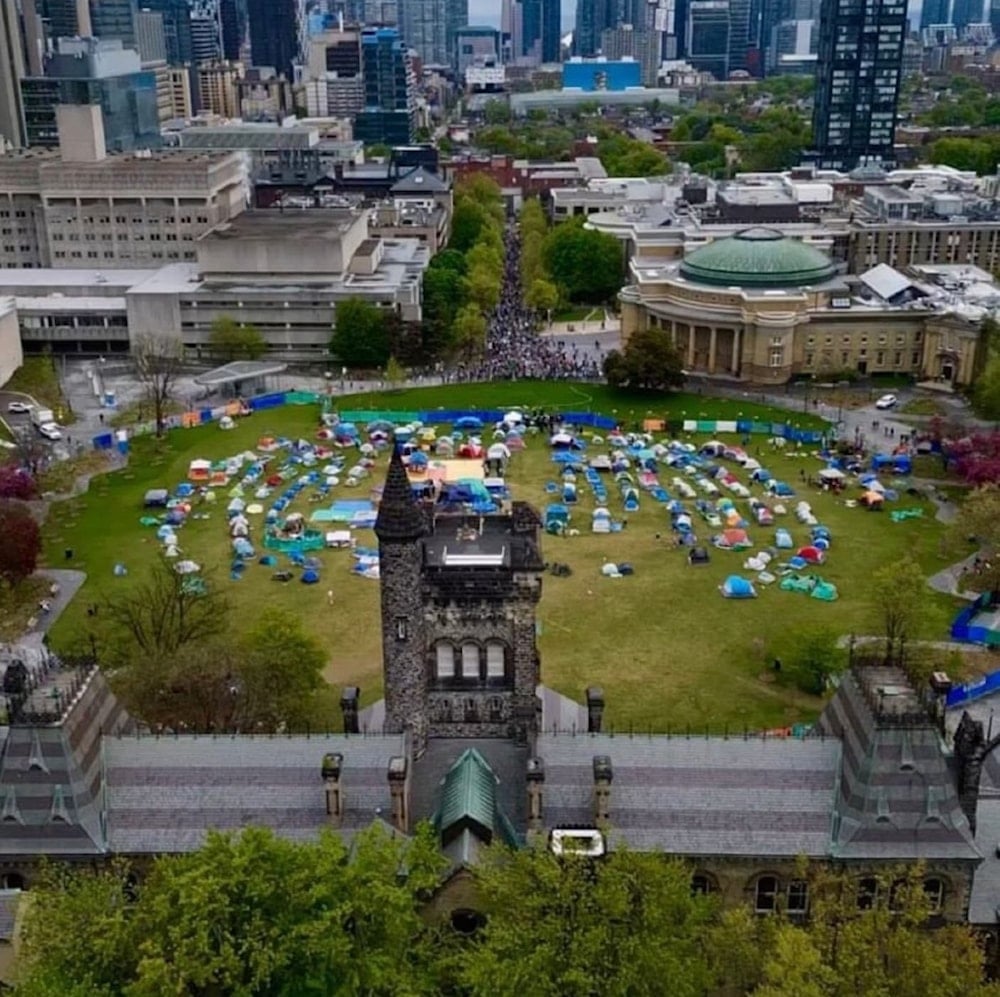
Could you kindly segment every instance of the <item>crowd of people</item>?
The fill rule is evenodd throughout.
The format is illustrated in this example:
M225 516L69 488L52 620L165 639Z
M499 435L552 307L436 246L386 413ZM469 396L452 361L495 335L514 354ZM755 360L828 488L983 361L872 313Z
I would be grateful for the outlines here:
M563 341L553 341L537 334L537 315L523 303L520 267L521 251L520 236L515 224L510 224L505 233L505 257L503 278L499 302L489 317L484 355L481 361L463 367L459 375L469 380L519 379L524 378L592 380L602 377L599 358L574 343L568 345Z

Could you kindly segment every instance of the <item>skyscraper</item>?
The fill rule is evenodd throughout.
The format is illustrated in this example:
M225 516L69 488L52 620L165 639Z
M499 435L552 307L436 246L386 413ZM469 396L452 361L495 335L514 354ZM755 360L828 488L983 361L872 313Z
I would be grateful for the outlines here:
M984 4L983 0L954 0L952 8L951 20L961 36L962 30L972 24L983 23L983 12Z
M578 0L577 6L573 45L574 54L586 57L598 54L602 31L615 27L624 20L625 6L623 0Z
M728 79L731 22L730 17L730 0L691 0L688 6L685 53L687 59L695 68L710 73L718 80Z
M187 0L142 0L142 7L162 15L167 63L176 66L193 63L193 54L191 28L191 11Z
M855 0L822 0L813 124L815 151L812 157L822 167L851 169L860 164L893 162L893 145L902 68L903 44L907 28L906 0L874 0L862 5Z
M729 0L729 22L728 73L748 69L748 51L750 47L750 32L751 0Z
M237 0L220 0L220 18L222 37L223 60L234 62L240 60L240 51L243 41L246 27L244 14Z
M403 145L411 143L416 122L415 83L407 49L396 28L367 28L361 32L361 58L364 83L364 106L354 119L354 138L369 144Z
M89 36L93 34L91 23L89 0L40 0L35 6L47 27L47 37L53 41L61 37Z
M22 29L14 0L0 0L0 146L9 143L17 148L26 145L24 119L20 81L25 73Z
M91 0L90 16L93 35L98 38L110 40L120 40L125 48L135 49L137 44L135 29L135 16L137 12L137 0Z
M163 18L163 14L146 9L138 10L135 21L138 51L143 64L158 62L167 62L166 45Z
M252 63L256 66L271 66L290 80L294 80L294 66L303 56L305 33L305 6L303 0L248 0L248 15Z
M942 25L951 23L949 19L950 13L951 0L923 0L921 11L920 25L921 29L936 25Z
M457 28L468 25L468 0L399 0L398 7L399 30L405 44L416 51L424 64L451 64Z

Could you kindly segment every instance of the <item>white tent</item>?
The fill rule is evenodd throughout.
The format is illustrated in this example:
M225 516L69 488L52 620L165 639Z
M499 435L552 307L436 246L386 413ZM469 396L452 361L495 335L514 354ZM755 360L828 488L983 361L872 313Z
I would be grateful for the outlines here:
M487 449L487 458L491 460L506 460L510 458L511 454L509 448L503 443L494 443Z
M197 563L190 560L184 560L179 562L175 566L175 570L181 574L190 574L200 572L200 567Z
M523 422L523 415L518 411L509 411L504 417L503 421L509 425L517 425Z
M824 468L819 472L819 476L822 480L827 481L843 480L846 476L844 472L836 468Z

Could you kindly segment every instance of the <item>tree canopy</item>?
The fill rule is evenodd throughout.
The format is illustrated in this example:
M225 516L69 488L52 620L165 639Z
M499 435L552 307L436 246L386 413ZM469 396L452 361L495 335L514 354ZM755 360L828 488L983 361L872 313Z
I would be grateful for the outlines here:
M684 380L684 373L680 354L674 346L668 333L660 327L637 331L630 336L623 351L613 350L604 358L604 374L611 386L620 388L627 387L644 389L665 390L682 387Z
M669 172L670 166L666 156L647 143L621 134L617 134L597 142L597 154L610 177L642 177L661 176Z
M390 356L390 336L385 314L375 305L357 297L336 303L334 331L331 342L331 350L341 363L349 367L374 369L384 366Z
M213 356L223 363L238 360L256 360L266 352L267 344L259 330L251 325L241 325L228 316L221 316L213 321L210 334L209 345Z
M621 243L613 236L584 227L582 218L561 223L552 229L543 244L543 259L547 272L570 300L583 302L602 303L612 300L621 288L624 278L624 258Z
M41 536L39 527L28 506L22 502L3 497L0 501L0 579L12 587L16 587L34 572L41 549Z

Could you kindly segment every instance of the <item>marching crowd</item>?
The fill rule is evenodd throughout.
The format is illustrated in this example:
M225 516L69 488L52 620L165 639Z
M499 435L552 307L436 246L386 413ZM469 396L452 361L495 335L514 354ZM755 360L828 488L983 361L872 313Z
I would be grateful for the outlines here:
M520 238L516 225L509 225L505 234L505 260L500 300L488 319L485 354L481 362L465 366L459 373L459 379L480 380L532 378L592 380L602 376L599 362L575 344L569 345L541 337L536 330L536 314L523 303L520 268Z

